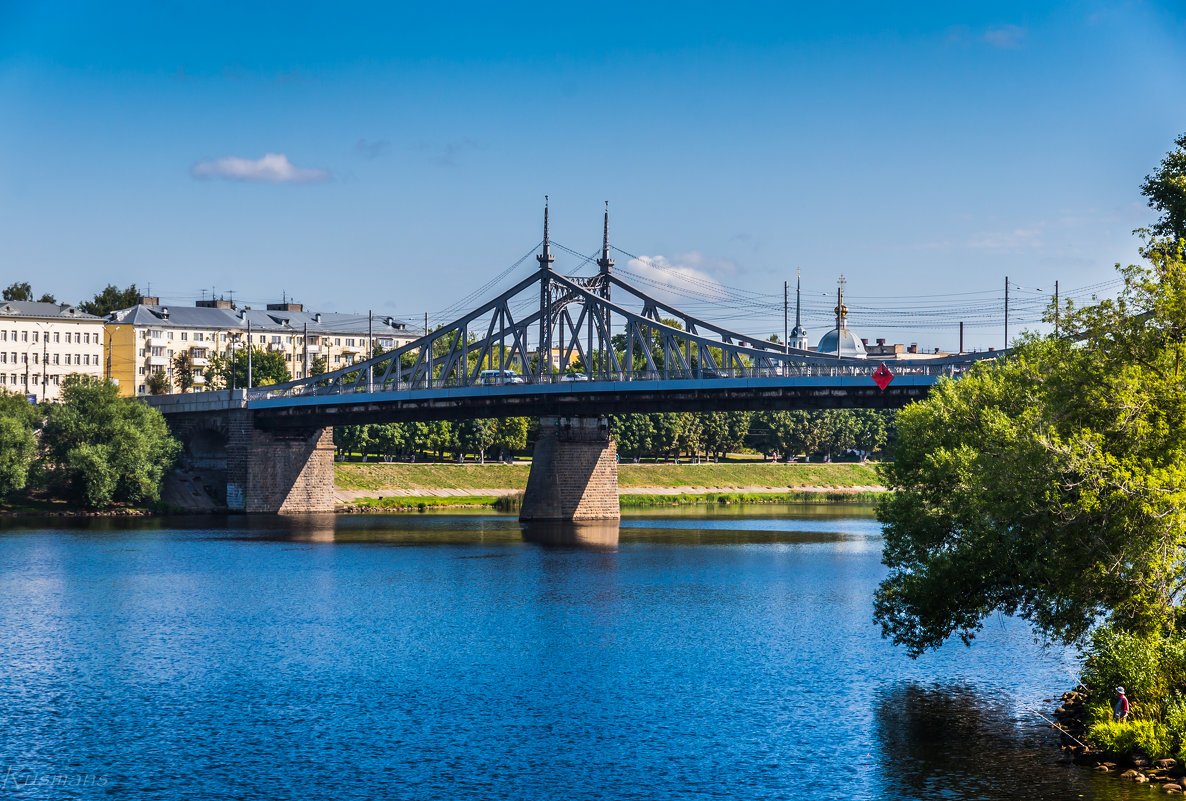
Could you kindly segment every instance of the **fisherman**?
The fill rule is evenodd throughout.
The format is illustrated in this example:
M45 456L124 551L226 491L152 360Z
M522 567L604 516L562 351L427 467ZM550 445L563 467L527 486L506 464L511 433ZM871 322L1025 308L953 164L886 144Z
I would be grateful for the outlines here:
M1119 721L1125 721L1129 712L1129 701L1125 695L1125 691L1123 687L1116 687L1115 692L1117 697L1113 708L1114 716L1114 720Z

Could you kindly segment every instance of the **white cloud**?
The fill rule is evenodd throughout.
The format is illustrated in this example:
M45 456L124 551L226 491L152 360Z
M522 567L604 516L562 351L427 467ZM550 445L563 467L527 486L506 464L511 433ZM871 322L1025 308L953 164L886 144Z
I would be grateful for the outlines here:
M266 153L262 158L254 160L230 156L197 163L191 169L191 174L194 178L203 180L215 178L246 182L283 183L307 183L328 181L331 177L329 170L297 167L290 162L285 154Z
M1027 28L1011 24L1000 26L988 28L983 37L984 41L994 47L1002 49L1019 49L1027 33Z
M1032 228L1017 228L1011 231L980 234L974 237L967 243L967 247L978 250L1014 252L1027 249L1040 248L1044 245L1041 227Z
M724 295L729 293L713 273L733 274L738 270L733 262L707 259L696 250L670 257L660 255L632 258L628 263L628 269L662 285L676 296L686 293L697 295Z

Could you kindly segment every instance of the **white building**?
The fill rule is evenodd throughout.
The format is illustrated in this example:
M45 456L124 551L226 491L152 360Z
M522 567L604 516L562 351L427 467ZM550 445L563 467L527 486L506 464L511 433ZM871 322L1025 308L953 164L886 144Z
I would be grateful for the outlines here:
M29 396L37 401L56 400L60 397L61 380L68 374L77 373L99 377L105 376L103 335L104 318L86 314L69 304L16 301L0 301L0 389Z

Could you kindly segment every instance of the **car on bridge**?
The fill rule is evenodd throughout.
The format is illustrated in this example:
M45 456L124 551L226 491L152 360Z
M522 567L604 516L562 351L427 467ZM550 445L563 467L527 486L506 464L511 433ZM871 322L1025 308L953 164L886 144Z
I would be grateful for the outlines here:
M525 383L523 378L513 370L493 370L483 370L479 375L480 384L487 385L521 384Z
M583 373L565 373L560 377L560 381L565 382L573 382L590 381L589 376Z

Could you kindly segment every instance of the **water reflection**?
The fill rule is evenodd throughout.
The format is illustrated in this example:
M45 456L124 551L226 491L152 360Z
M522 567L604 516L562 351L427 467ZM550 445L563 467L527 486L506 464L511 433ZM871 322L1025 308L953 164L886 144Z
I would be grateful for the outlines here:
M881 691L873 707L880 760L879 774L885 783L884 795L897 798L1009 799L1030 798L1128 798L1127 789L1119 781L1102 779L1059 758L1049 731L1037 717L1004 696L988 696L964 684L923 686L911 683L891 686Z
M604 549L614 549L618 546L620 526L617 520L605 521L566 522L550 521L526 521L522 523L522 534L524 541L548 547L574 547Z

